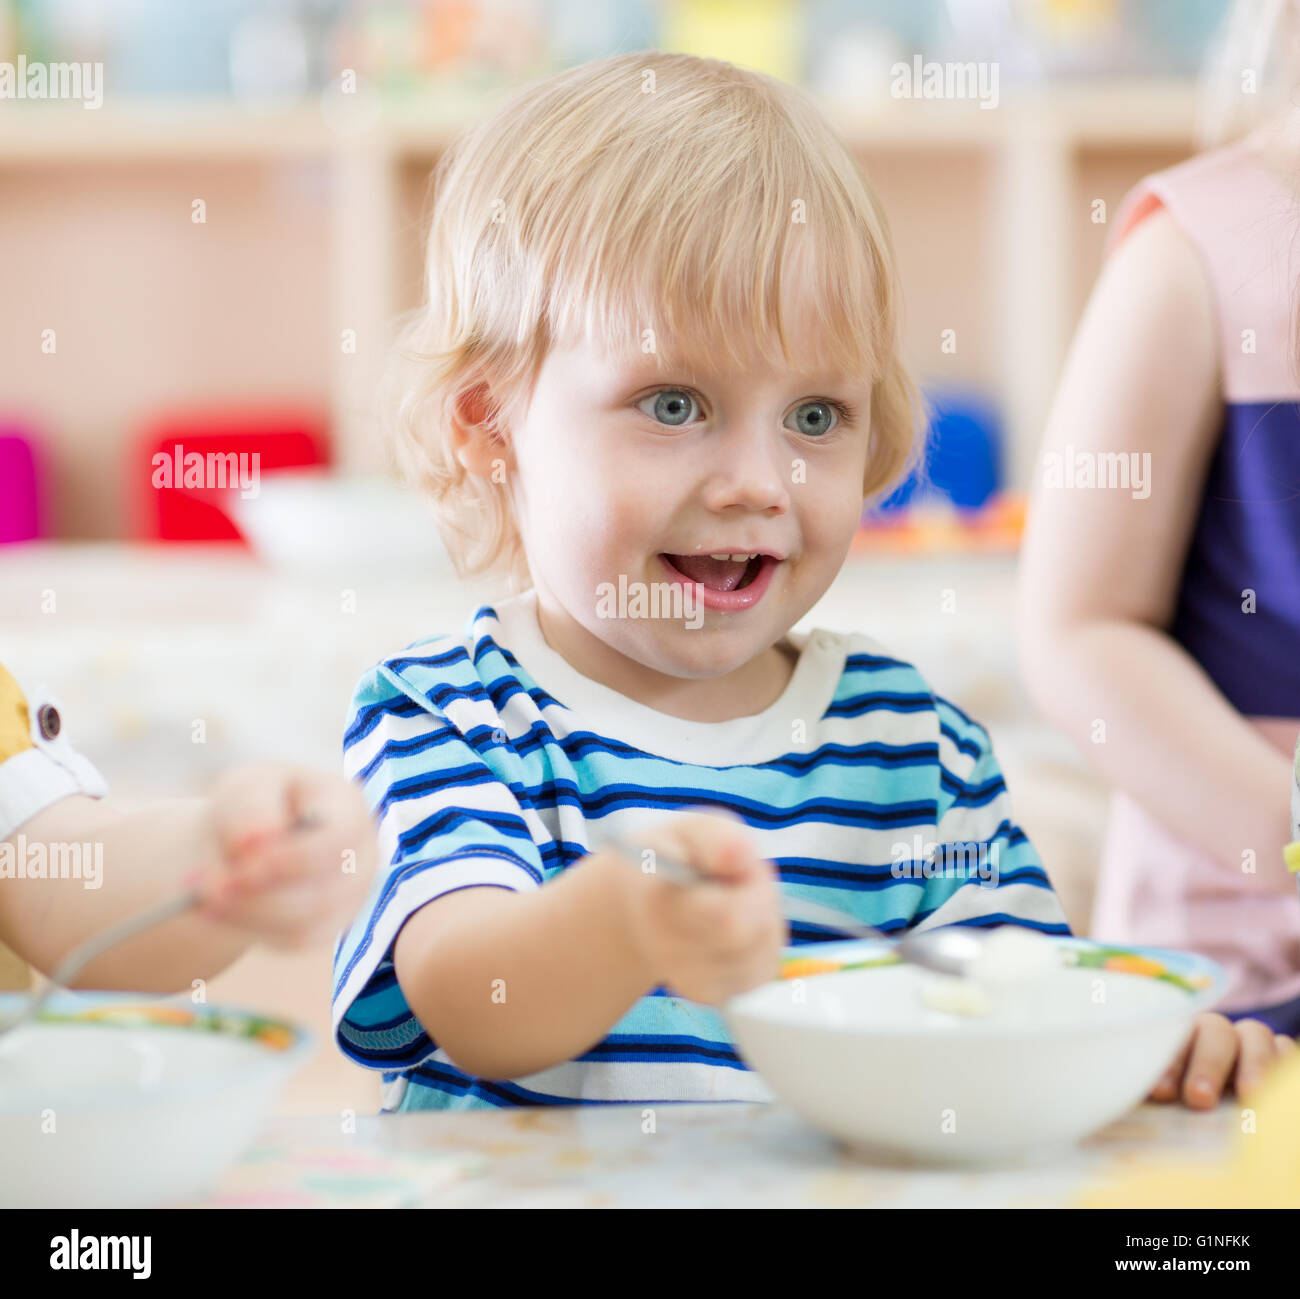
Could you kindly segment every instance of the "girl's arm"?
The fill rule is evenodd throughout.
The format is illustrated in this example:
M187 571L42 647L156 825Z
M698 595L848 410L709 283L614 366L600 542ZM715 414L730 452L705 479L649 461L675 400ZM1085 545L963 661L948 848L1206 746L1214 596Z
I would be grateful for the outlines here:
M29 855L37 844L45 849L76 845L81 856L98 856L103 865L97 887L88 887L85 878L0 879L0 939L46 976L77 945L114 924L185 888L184 876L214 856L203 800L180 800L132 813L119 812L109 801L74 795L55 803L30 819L21 829L21 844ZM85 988L116 988L162 993L189 990L192 979L208 979L233 962L249 945L253 936L191 912L164 923L109 951L85 969L74 985Z
M1126 238L1106 264L1075 338L1046 431L1043 454L1134 453L1150 457L1149 496L1139 500L1125 489L1047 487L1040 457L1021 561L1020 646L1025 683L1037 707L1074 738L1100 775L1135 799L1168 829L1221 861L1227 871L1239 869L1245 849L1255 850L1259 879L1291 888L1280 854L1290 835L1288 796L1292 765L1231 706L1196 662L1166 633L1222 418L1215 317L1210 285L1199 255L1167 212L1151 215ZM1104 740L1096 739L1097 721L1105 722Z
M190 990L194 980L214 977L257 941L290 948L325 939L350 919L370 882L376 853L374 827L359 790L332 773L269 763L238 767L219 778L208 798L176 800L125 814L108 800L75 795L61 799L28 819L6 844L13 855L42 853L47 864L75 849L81 873L64 878L0 878L0 940L47 976L74 947L106 928L192 886L202 894L201 905L108 950L77 977L74 987L165 993ZM312 816L311 828L297 828L304 813Z

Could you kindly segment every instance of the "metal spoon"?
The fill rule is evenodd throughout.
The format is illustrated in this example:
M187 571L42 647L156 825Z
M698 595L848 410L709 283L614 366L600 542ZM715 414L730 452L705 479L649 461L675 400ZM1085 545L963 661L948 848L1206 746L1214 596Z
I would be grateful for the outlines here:
M940 974L963 977L986 943L986 935L980 931L951 927L907 934L899 939L864 924L847 912L837 908L805 900L782 892L781 897L783 913L787 919L829 928L863 940L888 942L901 961L920 966ZM655 849L653 871L681 885L689 886L700 883L704 877L677 857ZM638 864L642 849L622 834L605 838L604 844L616 849L631 862Z
M0 1025L0 1036L35 1018L54 994L67 988L80 972L105 952L116 945L201 904L204 895L197 889L188 889L181 893L154 904L133 916L127 917L80 944L59 962L40 992L31 997L17 1015ZM290 832L299 833L316 828L320 823L319 817L305 813L296 820Z
M40 992L30 998L17 1015L0 1026L0 1036L35 1018L54 994L65 989L84 968L110 948L153 926L168 920L198 904L203 899L196 889L171 897L117 923L74 948L57 966Z

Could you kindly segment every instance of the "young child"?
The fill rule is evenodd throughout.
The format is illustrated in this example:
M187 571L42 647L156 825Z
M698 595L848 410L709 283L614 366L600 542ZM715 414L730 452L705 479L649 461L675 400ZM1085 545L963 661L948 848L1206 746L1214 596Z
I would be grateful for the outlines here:
M1194 948L1223 964L1232 980L1224 1004L1231 1015L1254 1015L1280 1033L1300 1034L1300 908L1281 854L1292 833L1293 754L1300 726L1300 395L1292 325L1300 293L1295 237L1300 201L1300 115L1283 111L1245 137L1143 180L1114 219L1110 253L1075 340L1045 436L1043 453L1149 465L1146 490L1058 490L1045 479L1036 486L1023 553L1022 656L1028 685L1042 710L1067 730L1115 791L1098 883L1092 929L1111 941ZM1239 6L1224 56L1224 84L1242 105L1266 96L1242 78L1268 54L1293 92L1300 85L1300 2Z
M386 1111L532 1104L770 1099L768 1089L739 1060L715 1006L776 975L786 933L777 889L840 907L879 929L1013 923L1053 935L1069 932L1044 870L1013 815L986 730L931 690L917 672L864 635L790 633L844 564L866 497L899 479L913 453L913 391L899 359L893 261L882 214L858 168L809 102L785 85L716 60L643 52L576 67L527 90L465 137L440 166L427 265L428 300L406 334L392 401L402 453L437 501L444 537L464 573L506 571L520 590L476 612L464 635L436 635L381 663L359 682L344 740L346 763L380 820L381 866L365 908L336 953L334 1019L340 1048L384 1077ZM1231 1028L1214 1018L1201 1031L1216 1057L1209 1067L1216 1098L1239 1052ZM686 889L647 869L665 849L685 859L705 880ZM1275 1048L1243 1039L1240 1083L1262 1069ZM796 944L841 937L796 923ZM625 833L641 852L630 860L607 841Z
M333 774L267 764L228 772L206 799L175 800L127 814L110 803L102 776L73 746L56 701L42 693L29 698L0 665L0 956L9 948L22 960L19 978L0 979L0 986L26 986L26 963L49 976L68 952L110 926L192 886L202 892L203 904L106 951L77 977L74 987L165 993L191 990L193 980L213 978L257 940L281 947L299 947L334 935L354 913L374 871L375 831L359 791Z

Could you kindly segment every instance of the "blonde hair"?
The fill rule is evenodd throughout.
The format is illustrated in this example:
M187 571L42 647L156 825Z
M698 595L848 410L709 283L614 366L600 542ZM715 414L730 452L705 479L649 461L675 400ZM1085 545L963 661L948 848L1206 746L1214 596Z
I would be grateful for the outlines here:
M1297 107L1296 91L1300 84L1300 0L1234 0L1209 44L1200 79L1196 131L1198 147L1206 149L1231 143L1267 118ZM1248 90L1246 78L1252 79Z
M819 113L799 92L769 77L713 59L644 51L583 64L529 87L460 138L437 165L426 266L426 302L407 320L387 379L384 403L400 464L432 496L440 532L461 577L506 572L517 587L528 583L527 560L506 491L461 466L450 436L452 410L462 392L481 383L489 393L487 424L502 438L525 405L548 350L578 340L621 340L655 353L661 369L689 356L728 354L742 366L757 352L768 363L793 361L782 301L794 266L819 307L834 365L872 380L871 438L863 499L892 486L916 460L917 394L899 357L899 292L885 218L863 173ZM643 347L647 329L664 342Z

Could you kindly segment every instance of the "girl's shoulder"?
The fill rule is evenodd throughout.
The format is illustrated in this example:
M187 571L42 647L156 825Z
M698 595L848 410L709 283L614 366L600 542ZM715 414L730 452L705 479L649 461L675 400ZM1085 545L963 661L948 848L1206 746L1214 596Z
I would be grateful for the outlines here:
M1177 343L1162 330L1163 347L1193 348L1203 332L1199 320L1207 317L1220 371L1218 396L1229 402L1298 399L1290 341L1296 302L1291 264L1300 199L1252 139L1207 152L1142 180L1124 200L1108 241L1108 256L1124 244L1127 276L1150 287L1176 313L1171 328L1189 331L1185 341Z
M1245 140L1197 154L1179 163L1145 176L1126 194L1111 225L1107 246L1111 250L1149 216L1163 208L1212 261L1236 258L1242 251L1243 240L1248 234L1256 241L1268 237L1268 223L1271 215L1293 216L1298 197L1256 140Z

